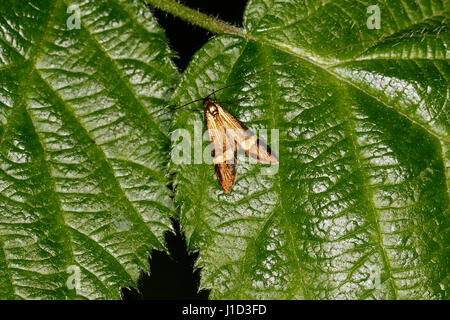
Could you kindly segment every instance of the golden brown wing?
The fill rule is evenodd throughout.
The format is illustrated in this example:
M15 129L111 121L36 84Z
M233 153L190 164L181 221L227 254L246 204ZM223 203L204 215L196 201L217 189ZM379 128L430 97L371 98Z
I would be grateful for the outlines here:
M216 118L218 122L222 123L226 131L226 134L236 142L239 148L245 151L248 156L262 163L269 164L278 164L279 162L277 157L266 144L263 140L260 139L250 130L232 115L228 111L216 104L217 108L217 113Z
M226 131L221 119L217 117L217 112L212 112L209 108L205 108L205 114L206 126L207 126L211 144L213 161L217 178L221 186L225 193L229 193L234 185L237 173L236 168L236 154L237 146L234 139L226 135Z
M220 164L215 164L215 168L216 176L221 186L225 193L229 193L233 187L234 185L237 172L235 164L219 163Z

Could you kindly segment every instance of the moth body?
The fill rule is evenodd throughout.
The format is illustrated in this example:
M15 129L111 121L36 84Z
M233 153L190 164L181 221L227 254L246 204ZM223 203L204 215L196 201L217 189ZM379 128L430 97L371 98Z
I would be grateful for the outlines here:
M208 97L203 99L205 120L209 135L212 149L212 154L216 175L221 186L225 193L229 193L234 185L237 173L236 166L236 151L239 149L244 150L247 155L261 163L270 164L278 164L278 158L272 152L268 146L243 124L211 98Z

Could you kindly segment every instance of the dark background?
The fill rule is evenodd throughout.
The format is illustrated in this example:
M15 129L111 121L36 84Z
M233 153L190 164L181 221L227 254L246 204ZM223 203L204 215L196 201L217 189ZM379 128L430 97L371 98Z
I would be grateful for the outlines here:
M149 257L149 270L142 271L136 288L122 288L121 292L124 300L157 299L208 299L209 290L198 291L201 270L194 270L193 266L199 252L188 252L184 236L180 231L179 221L173 220L175 233L166 232L166 242L169 253L153 250ZM214 34L191 24L153 7L149 6L149 9L157 19L167 36L170 48L179 56L174 61L180 72L184 71L192 57ZM238 27L242 27L242 16L247 0L180 0L179 2L193 9L197 9L201 12L218 18Z
M178 54L179 58L174 61L182 73L185 69L195 52L201 48L214 34L206 30L191 24L153 7L149 6L149 9L157 19L159 23L165 31L170 47ZM247 0L182 0L178 2L186 6L222 20L238 27L242 27L242 18Z

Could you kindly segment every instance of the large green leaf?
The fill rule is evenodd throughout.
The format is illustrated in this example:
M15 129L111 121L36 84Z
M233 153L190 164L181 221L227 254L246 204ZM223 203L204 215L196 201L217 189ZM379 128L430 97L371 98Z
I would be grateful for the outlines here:
M173 55L167 47L165 36L140 0L88 1L37 0L33 1L11 0L0 2L0 275L0 298L119 298L119 286L135 283L140 268L147 268L147 251L152 248L163 248L163 232L169 229L173 206L165 172L170 141L167 134L168 114L160 109L165 105L179 76L170 59ZM151 117L150 121L139 121Z
M246 80L217 94L218 101L240 101L225 108L253 129L279 129L279 171L274 175L263 175L262 165L239 162L237 184L228 196L221 190L210 164L172 164L176 188L175 202L180 208L181 225L186 233L189 249L201 249L197 266L202 268L201 287L210 288L212 298L308 298L365 298L436 299L448 298L449 158L449 75L448 46L450 42L445 1L378 1L381 17L381 29L368 29L367 21L374 11L366 12L372 1L250 0L244 15L246 38L223 35L214 38L197 53L172 97L172 102L179 105L206 95L216 88ZM187 128L194 137L193 124L203 121L200 113L179 109L173 118L172 129Z

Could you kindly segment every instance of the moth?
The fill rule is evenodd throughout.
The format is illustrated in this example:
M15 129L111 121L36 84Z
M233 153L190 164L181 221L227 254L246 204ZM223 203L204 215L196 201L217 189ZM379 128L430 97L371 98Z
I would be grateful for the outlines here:
M214 91L204 98L197 99L183 105L175 107L174 109L179 109L196 102L203 101L204 110L198 110L203 112L210 139L212 150L211 150L216 176L222 188L225 193L230 193L235 183L237 174L236 165L236 154L238 150L242 150L251 158L261 163L275 165L280 164L277 155L271 150L268 145L216 101L216 99L211 99L211 96L220 91L234 86L245 81L243 80L221 88ZM279 64L279 66L287 64L296 60L292 60L285 63ZM269 71L265 70L258 74Z
M263 141L217 102L211 99L210 95L203 99L204 111L204 116L210 139L212 150L211 149L216 176L224 192L229 193L234 186L237 174L236 165L236 154L238 149L243 150L250 157L261 163L268 164L279 164L277 156L271 150L267 144Z

